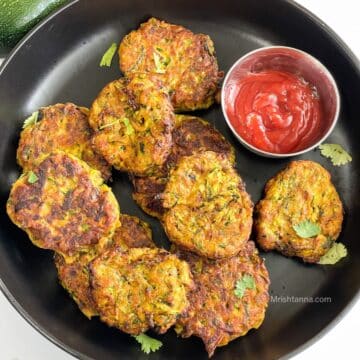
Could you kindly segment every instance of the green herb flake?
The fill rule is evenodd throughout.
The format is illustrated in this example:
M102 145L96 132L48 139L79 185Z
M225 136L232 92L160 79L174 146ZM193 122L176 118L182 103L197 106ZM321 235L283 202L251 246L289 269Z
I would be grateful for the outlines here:
M134 133L134 129L130 123L129 119L127 118L123 118L122 121L124 124L126 128L125 134L128 135L130 135Z
M332 247L330 248L326 254L321 257L318 263L318 264L327 265L332 265L336 263L341 259L347 256L347 250L344 244L340 243L334 243Z
M293 225L293 229L294 229L297 235L303 238L310 238L319 235L321 232L321 227L317 224L307 220L304 221L296 225Z
M112 43L111 45L104 54L101 59L100 64L101 67L105 66L110 67L111 65L111 63L117 49L117 45L116 43Z
M242 298L244 295L246 290L249 289L255 289L256 287L255 282L253 276L248 274L244 274L241 279L237 280L235 286L234 294L239 298Z
M323 144L319 146L320 151L322 156L329 158L334 166L339 166L344 165L352 161L352 157L351 156L341 145L337 144Z
M29 183L32 184L36 183L38 180L39 179L37 175L32 171L31 170L28 174L28 178L27 178Z
M81 229L82 229L84 233L85 231L85 233L89 231L90 227L87 223L85 223L81 225Z
M166 69L169 64L171 60L170 57L163 54L163 50L162 49L157 47L155 51L153 53L153 57L157 73L164 74L166 71Z
M57 184L56 180L52 177L47 177L47 180L55 184Z
M163 346L162 342L156 339L152 338L145 334L139 334L141 335L133 336L138 343L141 344L141 349L145 354L149 354L158 350Z
M37 123L38 119L39 112L38 111L34 111L29 117L25 119L23 125L23 129L31 125L35 125Z

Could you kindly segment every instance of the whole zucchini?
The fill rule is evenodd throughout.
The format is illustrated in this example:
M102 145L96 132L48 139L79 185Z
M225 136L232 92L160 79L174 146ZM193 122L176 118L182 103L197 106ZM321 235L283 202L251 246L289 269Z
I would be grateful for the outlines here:
M0 53L5 54L33 27L41 20L48 15L48 14L69 1L70 0L1 0L0 7Z

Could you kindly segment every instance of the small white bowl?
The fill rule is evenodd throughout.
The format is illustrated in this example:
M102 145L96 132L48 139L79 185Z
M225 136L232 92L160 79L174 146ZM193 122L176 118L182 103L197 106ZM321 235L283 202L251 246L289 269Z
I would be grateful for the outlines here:
M337 122L340 109L340 95L334 78L324 65L318 60L307 53L295 48L280 46L271 46L262 48L249 52L236 61L225 76L221 92L221 105L224 116L229 127L239 142L251 151L261 156L276 158L283 158L302 154L313 149L322 143L330 134L334 128ZM313 144L301 150L290 153L273 153L257 148L243 139L237 132L232 125L227 115L225 99L228 95L228 91L232 84L247 76L252 73L260 72L265 70L272 70L283 71L294 74L303 78L308 82L316 87L317 91L322 102L322 107L323 117L328 123L324 130L314 142Z

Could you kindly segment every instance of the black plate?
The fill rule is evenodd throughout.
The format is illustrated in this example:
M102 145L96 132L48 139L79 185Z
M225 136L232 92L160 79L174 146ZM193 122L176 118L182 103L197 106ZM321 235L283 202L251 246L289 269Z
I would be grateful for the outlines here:
M357 60L335 34L315 17L293 2L283 1L225 0L221 1L167 0L160 1L138 0L111 0L102 2L95 0L74 3L51 16L27 36L4 63L0 72L0 123L1 127L0 160L1 210L0 219L0 264L1 288L16 308L31 324L52 341L76 356L100 359L147 359L133 339L117 330L109 328L96 319L87 321L57 282L51 253L34 247L23 232L11 223L4 210L11 183L20 175L15 159L16 146L23 119L39 107L58 102L71 101L88 107L103 85L119 76L116 60L110 69L98 67L100 57L111 42L119 40L128 32L150 16L156 16L188 27L194 31L208 33L214 40L221 68L226 71L236 59L248 51L266 45L278 44L297 47L310 53L322 61L333 74L338 83L342 98L342 108L338 125L328 141L342 144L353 156L352 164L336 169L315 150L299 158L316 160L330 170L335 184L343 200L346 212L344 226L340 239L348 247L349 256L335 266L306 265L296 260L283 257L276 253L263 254L272 279L271 296L318 297L331 297L331 303L271 302L264 323L260 329L217 350L214 359L272 359L293 353L332 324L355 298L360 286L360 245L356 220L359 220L359 180L360 72ZM235 145L239 171L245 181L254 202L259 200L265 182L290 161L262 158L249 152L239 145L226 126L219 105L201 114L218 128ZM207 359L207 354L198 338L177 339L172 330L162 337L164 344L161 350L149 357L155 359ZM141 212L130 197L131 189L127 176L114 172L113 189L120 202L123 212L136 215L152 224L157 244L166 244L165 236L158 222Z

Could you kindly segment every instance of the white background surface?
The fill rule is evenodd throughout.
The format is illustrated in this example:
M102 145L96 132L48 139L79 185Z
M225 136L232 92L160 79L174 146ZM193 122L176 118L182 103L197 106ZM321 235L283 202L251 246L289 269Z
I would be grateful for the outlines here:
M44 359L59 360L69 360L74 359L51 343L34 330L13 308L0 292L0 360L40 360ZM299 360L307 360L316 358L329 360L347 357L347 354L352 354L351 358L356 358L355 354L359 354L358 347L358 326L360 319L360 303L359 300L342 321L334 328L313 345L292 359ZM298 2L312 11L337 32L350 47L360 59L360 34L359 11L360 4L358 0L329 1L325 0L298 0Z

